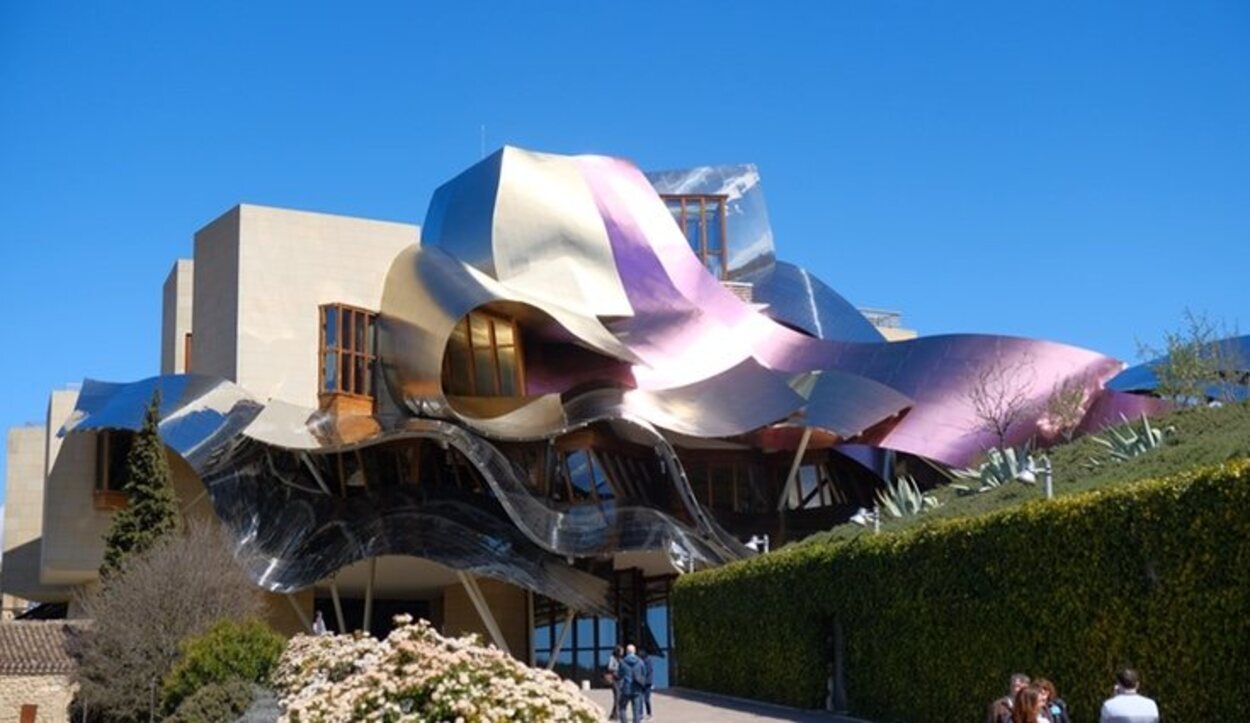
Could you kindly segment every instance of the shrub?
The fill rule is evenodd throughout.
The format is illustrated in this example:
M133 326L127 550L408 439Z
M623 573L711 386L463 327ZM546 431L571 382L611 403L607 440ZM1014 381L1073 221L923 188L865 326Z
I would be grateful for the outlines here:
M254 697L253 684L238 678L219 682L214 682L201 687L180 703L172 716L165 719L165 723L219 723L235 720L248 708Z
M254 683L266 683L285 647L285 638L258 619L250 618L240 622L222 620L201 635L187 639L180 646L182 656L164 678L161 692L162 706L168 712L177 709L184 700L206 685L221 684L233 679Z
M260 593L235 561L222 533L215 528L193 523L184 534L169 534L147 551L129 558L118 572L106 577L97 591L77 596L76 601L93 624L76 643L75 653L80 660L75 677L80 686L79 696L90 709L117 719L148 719L152 682L159 683L177 658L181 640L205 630L220 619L245 617L261 613Z
M846 685L851 710L874 720L937 723L979 719L1016 669L1055 679L1079 720L1095 716L1117 666L1131 665L1143 671L1145 692L1158 698L1166 721L1243 720L1250 718L1250 698L1210 692L1243 688L1241 672L1250 638L1250 461L1243 460L1168 478L1024 505L981 517L943 521L900 534L862 537L850 543L801 546L679 579L672 600L676 639L681 640L679 678L682 685L808 707L823 704L835 624L843 630Z
M530 723L595 723L602 719L602 712L580 694L575 686L549 671L530 668L498 649L479 646L475 637L443 638L424 620L413 623L410 616L398 616L396 629L382 642L358 635L297 636L291 640L273 676L285 713L281 720L291 723L334 723L358 720L419 720L482 723L501 721L526 721Z

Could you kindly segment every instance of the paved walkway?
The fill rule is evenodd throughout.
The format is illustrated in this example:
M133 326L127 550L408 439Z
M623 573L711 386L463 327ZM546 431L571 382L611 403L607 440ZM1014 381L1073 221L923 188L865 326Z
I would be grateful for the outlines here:
M807 711L678 688L652 692L653 723L779 723L784 721L795 723L866 723L860 720L817 711ZM611 691L607 689L595 689L586 694L607 711L611 705Z

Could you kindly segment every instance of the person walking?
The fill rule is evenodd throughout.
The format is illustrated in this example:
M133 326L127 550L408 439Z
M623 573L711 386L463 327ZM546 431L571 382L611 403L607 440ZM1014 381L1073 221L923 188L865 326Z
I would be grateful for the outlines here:
M1030 684L1030 677L1021 673L1011 675L1007 695L992 702L987 710L986 723L1012 723L1012 711L1016 694Z
M1125 668L1117 673L1115 679L1114 696L1104 702L1100 715L1100 723L1159 723L1160 718L1157 702L1139 693L1140 677L1136 670Z
M631 644L625 647L625 654L620 663L618 673L621 680L621 689L619 701L618 716L620 723L626 723L626 711L627 705L632 711L632 723L640 723L642 716L642 702L644 689L648 682L646 675L646 667L642 660L637 656L635 646Z
M605 682L612 686L613 694L612 708L608 720L617 720L620 708L621 688L621 679L619 673L620 662L625 652L621 645L616 645L607 663L607 668L605 674Z
M648 651L644 649L641 653L641 658L645 667L646 681L643 687L643 706L646 719L652 719L652 700L651 695L654 682L654 665Z

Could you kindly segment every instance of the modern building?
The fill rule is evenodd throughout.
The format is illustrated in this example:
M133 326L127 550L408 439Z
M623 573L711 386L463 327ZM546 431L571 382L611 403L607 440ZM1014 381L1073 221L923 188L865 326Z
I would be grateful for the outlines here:
M1082 380L1087 425L1139 407L1142 399L1103 388L1123 365L1100 354L1049 342L975 335L902 338L897 312L861 312L807 270L777 259L757 169L748 165L645 174L618 158L540 154L506 147L437 189L422 226L241 204L195 233L194 258L176 261L165 283L160 376L132 383L94 382L52 393L45 425L9 431L8 492L0 591L29 600L66 604L75 588L94 582L112 511L127 503L119 470L152 393L161 390L161 427L186 515L220 522L235 542L237 559L271 598L275 623L298 629L319 609L333 628L385 629L392 612L416 612L449 633L475 631L521 658L589 680L617 641L635 641L654 651L661 686L679 664L667 616L667 594L676 575L756 554L745 542L766 537L777 545L844 520L871 502L883 476L966 464L991 443L977 424L969 390L992 368L1024 368L1019 391L1038 405L1064 380ZM1040 411L1011 432L1013 442L1054 433Z

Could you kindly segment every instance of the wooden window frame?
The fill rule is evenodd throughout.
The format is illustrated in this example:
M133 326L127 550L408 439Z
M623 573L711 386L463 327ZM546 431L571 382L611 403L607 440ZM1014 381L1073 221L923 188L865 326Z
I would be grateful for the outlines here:
M482 310L477 310L469 313L457 323L457 328L463 327L467 353L469 390L467 394L454 394L458 396L477 396L488 397L525 396L526 382L523 346L519 328L515 319L500 314ZM486 349L474 345L472 323L474 318L484 319L488 330L490 355L495 389L490 394L484 394L478 389L477 360L477 351ZM498 393L503 387L502 369L499 360L499 352L500 348L513 348L515 356L515 373L513 381L517 392L513 395L505 395ZM509 326L512 333L512 343L500 345L495 333L496 323ZM451 354L444 354L443 378L445 383L451 377L450 372ZM455 343L452 339L448 344Z
M320 399L329 396L342 396L373 401L374 397L374 369L376 360L377 312L347 304L331 303L319 305L318 320L319 333L318 350L318 392ZM334 389L326 389L326 354L334 354L337 371ZM326 321L328 312L336 313L336 345L326 346ZM355 349L356 327L361 320L366 326L364 339L367 349ZM361 392L356 392L356 360L360 361L365 377ZM372 336L367 329L371 326L373 330Z
M699 221L699 237L697 241L698 249L693 248L693 240L687 238L703 266L707 268L708 259L714 255L720 257L720 279L726 279L728 271L727 209L728 195L722 194L660 194L671 215L674 209L669 205L674 202L680 203L680 216L676 219L683 236L686 236L687 222L696 207ZM720 250L714 254L709 252L708 239L707 208L710 202L719 202L719 222Z

